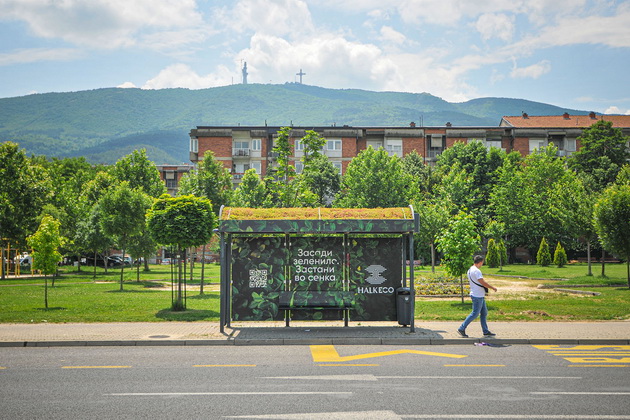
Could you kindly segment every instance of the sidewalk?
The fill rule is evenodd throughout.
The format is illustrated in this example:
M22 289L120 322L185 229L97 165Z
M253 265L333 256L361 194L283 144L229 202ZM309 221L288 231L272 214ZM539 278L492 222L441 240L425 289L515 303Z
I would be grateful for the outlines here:
M349 327L343 327L343 321L322 322L293 321L288 329L283 322L246 322L234 323L222 333L217 322L106 323L84 324L0 324L0 347L101 346L158 346L231 345L418 345L469 344L476 342L491 342L501 344L603 344L630 345L630 321L580 322L489 322L489 326L497 336L492 339L482 338L479 322L471 324L467 330L470 339L460 338L456 332L459 322L427 322L416 320L415 333L410 333L409 327L401 327L392 322L351 322Z

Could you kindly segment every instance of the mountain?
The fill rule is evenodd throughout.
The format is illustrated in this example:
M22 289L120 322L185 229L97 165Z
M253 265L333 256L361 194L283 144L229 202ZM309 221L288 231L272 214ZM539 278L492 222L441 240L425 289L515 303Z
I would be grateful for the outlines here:
M148 156L156 163L176 164L188 161L188 132L199 125L220 126L284 126L291 125L307 127L336 125L363 126L408 126L410 122L425 126L444 126L448 121L455 126L498 126L502 115L519 115L524 111L531 115L586 114L588 113L520 99L496 98L482 98L460 103L450 103L427 93L376 92L353 89L330 89L294 83L288 83L283 85L243 84L199 90L177 89L148 90L111 88L76 92L37 94L12 98L0 98L0 141L15 141L30 154L62 157L85 156L90 162L110 164L134 149L146 148Z

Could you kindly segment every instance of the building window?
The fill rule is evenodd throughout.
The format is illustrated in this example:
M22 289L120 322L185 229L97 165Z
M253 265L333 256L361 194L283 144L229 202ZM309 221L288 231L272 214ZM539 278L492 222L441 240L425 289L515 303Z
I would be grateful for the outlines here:
M535 150L540 149L546 146L547 142L546 140L540 139L530 139L529 142L529 153L533 153Z
M257 174L261 175L261 163L259 162L252 162L251 164L251 168L256 170Z
M167 179L165 180L166 188L169 189L177 189L178 185L178 183L177 179Z
M342 143L340 139L336 140L328 140L326 146L326 150L331 151L340 151L342 146Z
M195 137L191 137L190 140L190 152L194 153L198 153L198 139Z
M341 162L337 162L333 161L334 162L331 162L334 167L337 168L340 175L342 174L342 164Z
M252 142L252 150L256 151L260 151L261 149L261 140L259 139L253 139Z
M297 174L301 174L302 173L304 169L304 165L303 162L296 162L295 165L295 169Z
M296 140L295 143L295 151L303 151L305 146L303 142L299 140Z
M233 156L249 156L250 149L249 148L249 142L245 141L235 141L233 144Z
M387 141L386 150L390 156L397 156L402 157L402 139L391 140L391 139Z

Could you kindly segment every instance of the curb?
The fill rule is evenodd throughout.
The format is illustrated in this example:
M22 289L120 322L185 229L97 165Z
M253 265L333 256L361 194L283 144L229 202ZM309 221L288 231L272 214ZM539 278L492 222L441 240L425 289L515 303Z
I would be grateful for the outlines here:
M470 339L456 338L450 339L406 338L324 338L294 339L237 339L219 340L124 340L102 341L32 341L0 342L0 348L19 347L86 347L109 346L134 346L138 347L155 346L252 346L306 345L469 345L482 342L503 345L539 345L543 344L554 345L580 345L584 344L597 345L630 345L630 339L503 339Z

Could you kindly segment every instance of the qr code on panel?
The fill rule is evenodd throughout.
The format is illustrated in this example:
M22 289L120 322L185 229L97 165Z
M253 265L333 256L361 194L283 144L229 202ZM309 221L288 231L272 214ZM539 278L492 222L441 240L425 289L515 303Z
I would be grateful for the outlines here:
M259 288L267 286L267 270L249 270L249 288Z

